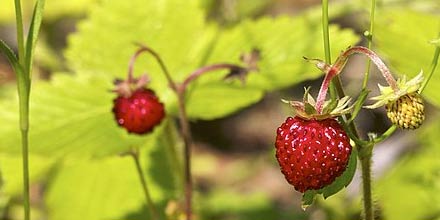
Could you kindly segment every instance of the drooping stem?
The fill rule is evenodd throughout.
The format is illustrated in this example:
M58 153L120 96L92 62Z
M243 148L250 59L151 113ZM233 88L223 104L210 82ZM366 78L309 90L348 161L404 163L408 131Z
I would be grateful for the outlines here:
M157 52L156 52L152 49L144 45L138 44L139 48L132 57L129 64L128 75L129 79L133 79L133 73L134 63L139 55L144 52L147 52L153 56L156 60L160 66L168 82L170 87L175 91L176 91L177 87L176 83L173 80L165 64Z
M242 67L237 65L225 63L220 63L222 64L215 64L203 67L200 68L191 73L184 81L182 84L182 90L186 90L186 88L189 84L200 76L206 73L211 72L218 70L224 69L235 70L244 70L246 69Z
M365 47L361 46L354 46L356 47L351 47L349 48L341 54L332 66L340 71L341 71L344 65L345 65L348 58L350 56L357 53L362 54L368 57L377 67L387 82L394 91L398 91L398 88L397 83L393 76L388 68L376 53L369 49Z
M150 214L153 220L158 220L160 219L156 208L150 194L147 183L143 174L142 167L140 163L139 154L139 150L137 149L132 149L132 151L128 154L133 158L136 168L139 178L144 194L146 200L146 204L147 208L150 212Z

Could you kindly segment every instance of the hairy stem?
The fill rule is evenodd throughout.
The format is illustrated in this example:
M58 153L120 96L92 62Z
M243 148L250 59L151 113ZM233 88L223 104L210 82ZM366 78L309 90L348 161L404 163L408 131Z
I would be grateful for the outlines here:
M398 88L397 83L393 76L392 76L391 72L377 54L368 48L360 46L357 46L349 48L347 50L343 52L341 56L338 57L338 58L333 65L333 67L338 69L340 72L345 64L346 64L348 57L352 55L357 53L362 54L368 57L378 68L387 82L394 91L398 91Z
M363 209L364 216L364 220L373 220L374 218L374 212L372 196L371 181L372 183L371 176L371 169L372 151L372 147L374 146L367 145L369 146L365 146L359 154L359 158L361 162L362 179L363 197L363 201L364 211Z
M133 149L130 153L135 163L140 182L141 182L142 187L146 201L146 205L150 212L150 214L153 220L158 220L160 219L156 208L150 194L142 169L140 162L138 149Z

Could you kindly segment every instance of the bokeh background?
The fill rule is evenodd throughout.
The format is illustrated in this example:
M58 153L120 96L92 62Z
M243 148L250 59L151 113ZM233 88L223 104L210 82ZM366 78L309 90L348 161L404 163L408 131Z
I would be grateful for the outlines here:
M147 72L153 77L152 86L167 105L168 119L148 137L133 137L115 125L110 111L114 94L110 93L113 78L125 76L129 58L136 48L133 43L140 42L150 46L162 55L176 79L180 80L198 66L219 62L239 63L239 55L255 47L263 51L259 72L249 74L248 85L219 83L222 74L202 77L191 89L188 105L194 139L193 166L195 185L195 207L198 219L359 219L361 214L360 179L358 171L350 186L326 200L319 198L305 212L301 208L301 196L284 179L274 157L274 143L276 128L293 112L280 99L296 100L301 98L305 87L311 86L312 94L316 95L322 79L320 72L301 57L324 58L320 18L321 2L314 0L201 0L121 1L91 0L57 1L47 0L40 38L36 50L31 109L31 190L33 219L116 219L148 219L140 187L132 162L121 154L132 146L141 146L143 166L155 200L161 208L173 213L172 204L178 204L171 219L178 219L182 195L179 169L182 144L177 131L175 100L153 59L144 57L137 62L136 73ZM427 115L426 123L418 131L399 131L375 147L373 163L374 189L378 219L440 219L440 147L438 143L440 94L437 89L440 84L440 71L437 70L425 92ZM438 37L440 18L440 2L436 0L378 0L373 46L398 77L403 75L414 76L421 70L429 72L435 48L429 41ZM4 56L0 56L0 170L2 178L0 198L0 219L22 219L20 143L18 136L17 105L14 75ZM330 1L332 59L336 59L339 52L351 45L366 45L367 41L363 34L368 29L370 1L364 0L354 1ZM341 76L347 94L355 98L359 93L366 65L365 57L353 56ZM369 133L383 133L390 125L382 108L372 111L362 111L356 122L362 136L366 138ZM13 1L0 1L0 38L16 49ZM377 85L386 83L373 67L369 82L370 96L377 95ZM27 0L23 2L24 18L28 21L31 15L33 1Z

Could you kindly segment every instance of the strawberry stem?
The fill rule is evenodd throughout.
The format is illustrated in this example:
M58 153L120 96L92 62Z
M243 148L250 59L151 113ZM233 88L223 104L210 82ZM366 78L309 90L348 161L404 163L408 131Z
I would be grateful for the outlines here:
M349 56L357 53L362 54L368 57L377 67L391 88L396 92L398 91L398 88L396 80L395 80L387 66L384 63L377 54L368 48L361 46L354 46L356 47L351 47L349 48L341 54L332 66L340 71L342 70L342 69L345 65L347 61Z
M145 198L146 198L146 205L150 212L150 214L153 220L160 220L159 215L152 199L143 173L142 168L140 162L139 153L140 155L139 149L135 148L137 149L132 149L129 153L129 154L133 159L135 163L136 169L141 183Z
M131 58L130 63L129 61L128 76L128 80L131 82L133 79L133 73L134 64L137 58L141 53L146 52L147 52L154 57L160 66L171 88L175 91L176 91L177 87L176 83L172 79L170 74L159 54L152 49L146 46L141 44L136 44L140 47L139 48Z
M186 90L186 88L189 84L200 76L206 73L216 71L216 70L227 69L232 71L234 70L243 71L247 71L246 68L236 65L232 64L224 63L220 64L215 64L203 67L200 68L191 73L184 81L181 86L182 86L181 90Z

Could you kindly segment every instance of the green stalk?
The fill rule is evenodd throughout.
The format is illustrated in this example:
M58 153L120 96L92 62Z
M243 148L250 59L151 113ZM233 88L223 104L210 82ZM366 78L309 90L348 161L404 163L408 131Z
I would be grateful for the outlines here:
M23 181L23 194L24 216L24 220L30 220L30 210L29 181L29 135L28 137L29 129L29 105L30 83L30 79L29 74L26 70L25 63L25 47L23 29L23 22L21 4L20 0L15 0L16 23L17 27L18 60L23 69L16 73L17 75L17 81L19 101L19 111L21 138L22 145Z
M431 64L430 72L428 76L423 83L420 89L419 88L419 93L422 93L425 88L430 80L432 76L435 71L437 66L440 53L440 46L436 46L436 50L435 50L433 58ZM440 37L440 33L439 31L438 37Z
M372 204L371 175L371 153L373 146L372 144L368 144L362 145L357 144L355 147L357 147L359 152L358 156L361 162L362 169L363 189L363 202L364 206L365 220L373 220L373 208ZM329 24L328 13L328 0L322 0L322 13L323 33L324 41L325 59L327 63L331 63L330 52L330 47L329 32L328 28ZM345 96L339 76L334 76L333 84L337 93L337 96L341 97ZM354 137L359 138L359 135L356 127L354 123L349 123L347 132L353 135ZM351 114L347 114L345 118L351 118ZM331 89L330 91L333 99L335 95L332 95Z
M140 162L138 149L133 149L130 153L135 163L140 182L141 182L142 187L146 201L146 205L150 212L150 214L153 220L159 220L159 216L156 208L150 194L142 169Z
M371 49L373 40L374 27L375 13L376 0L371 0L370 19L370 27L368 32L366 35L368 42L367 48ZM368 58L366 71L365 73L363 82L362 87L364 90L367 86L367 84L369 77L371 66L371 60L369 59Z
M322 13L323 39L324 45L325 59L326 63L330 64L331 62L331 54L330 45L329 34L329 30L328 26L329 26L328 5L328 0L322 0ZM330 86L330 95L332 100L336 100L337 98L337 91L335 87L337 87L338 86L334 84L339 84L339 86L341 85L339 77L334 77Z

